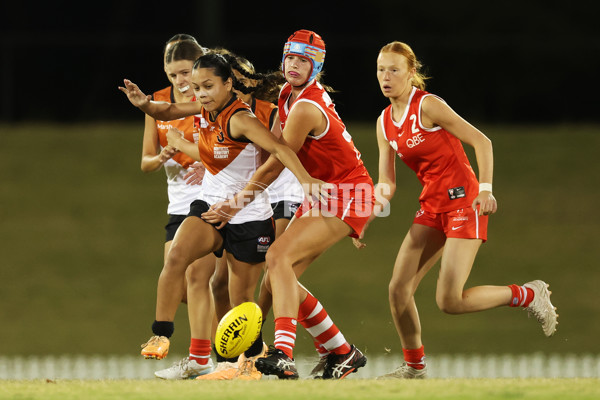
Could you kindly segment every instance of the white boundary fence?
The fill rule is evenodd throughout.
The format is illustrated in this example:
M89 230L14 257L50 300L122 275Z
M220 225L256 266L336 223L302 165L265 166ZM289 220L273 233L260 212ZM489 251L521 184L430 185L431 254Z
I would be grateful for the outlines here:
M430 378L600 378L600 355L560 355L556 354L548 355L538 353L525 355L451 355L446 354L427 356L427 361ZM0 380L55 379L80 379L84 380L113 379L154 379L154 371L168 367L182 357L170 355L168 359L157 361L130 355L122 356L0 356ZM373 378L393 370L403 361L398 358L389 356L368 356L368 365L348 377L355 379ZM301 356L296 360L301 377L307 378L317 359Z

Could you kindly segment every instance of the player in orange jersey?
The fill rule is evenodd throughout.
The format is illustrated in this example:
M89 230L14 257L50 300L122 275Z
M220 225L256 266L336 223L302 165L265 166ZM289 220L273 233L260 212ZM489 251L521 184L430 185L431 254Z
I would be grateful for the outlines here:
M173 240L175 233L189 212L191 202L198 198L201 187L187 185L184 178L189 168L196 161L168 145L166 135L170 128L176 128L182 131L189 140L194 140L194 128L193 117L174 120L158 120L146 115L141 167L144 172L152 172L164 167L167 176L169 204L168 208L169 220L166 226L166 239L164 251L165 262ZM205 52L190 35L176 35L168 41L165 47L164 62L165 73L173 85L154 93L153 100L174 103L189 102L193 100L193 91L190 85L192 67L195 60ZM172 321L161 320L157 312L157 317L152 326L154 336L142 346L141 354L147 358L163 359L168 353L169 347L168 343L174 328ZM193 358L189 358L189 368L195 375L210 372L210 368L197 364ZM215 258L212 254L192 263L200 266L206 264L215 266ZM182 301L187 303L186 292L187 283L184 276L181 283L183 288ZM163 371L158 371L157 376L163 378Z
M389 203L396 189L395 160L396 153L415 172L423 187L419 200L421 206L399 250L389 288L389 300L393 318L402 344L405 361L401 367L381 378L425 378L427 373L420 325L414 294L421 280L437 261L442 259L435 300L442 311L452 314L463 314L507 305L525 307L542 325L544 333L549 336L556 331L557 317L546 283L538 280L519 286L481 286L464 288L480 245L487 240L488 216L496 212L498 204L492 193L493 155L491 142L485 135L454 112L442 99L425 91L425 77L419 72L420 64L409 46L401 42L392 42L381 48L377 61L377 76L381 90L391 103L382 113L377 122L377 138L379 150L379 180L376 192L377 203L376 212ZM479 182L463 149L461 141L474 148L479 172ZM362 247L363 243L356 239L355 246Z
M331 352L325 359L323 378L341 379L366 364L366 357L357 349L346 341L337 328L321 332L321 327L329 324L331 320L319 302L298 283L297 279L319 255L346 236L359 235L371 212L373 201L373 184L356 148L326 91L317 78L325 59L325 45L319 34L302 29L294 33L285 44L282 65L286 82L279 96L279 113L282 129L282 139L295 152L311 175L328 183L331 196L324 201L303 205L295 220L270 248L267 254L267 266L275 320L275 344L266 357L256 360L256 366L263 374L273 374L282 379L296 379L298 375L293 356L298 321ZM272 157L257 172L250 182L271 182L281 169L280 163ZM235 199L216 205L206 215L218 222L237 212ZM262 189L252 183L237 195L244 197Z
M256 116L277 138L281 136L280 126L277 107L271 102L276 99L281 85L277 81L267 84L249 78L243 75L242 71L251 76L256 75L256 70L250 61L240 56L236 56L226 49L213 50L224 55L236 67L231 69L237 81L246 87L251 88L252 92L247 93L234 89L237 97L249 105L252 111ZM275 181L267 189L275 223L275 240L283 233L304 197L304 193L296 177L286 168ZM217 359L219 363L213 373L199 377L200 380L227 380L231 379L246 380L252 380L261 379L261 373L257 371L254 365L256 358L264 354L264 350L259 355L252 357L241 356L239 361L224 358L217 353ZM215 302L215 311L219 321L230 308L228 285L228 269L217 265L217 269L211 281L211 288ZM261 283L261 288L257 302L263 312L263 323L271 307L271 297L265 286L265 274ZM262 151L262 158L264 162L270 153ZM262 344L262 336L253 346L258 346Z
M235 83L230 66L222 55L209 54L199 58L194 65L192 83L197 100L202 105L201 114L195 119L199 130L198 144L186 140L180 132L171 129L167 135L170 145L197 160L201 160L206 168L200 199L193 202L189 214L177 231L163 270L164 281L159 282L157 308L164 320L172 320L183 290L180 283L185 273L188 280L189 315L204 316L197 321L190 317L193 344L197 340L200 345L197 352L198 357L206 359L210 357L211 327L207 317L212 311L208 269L188 268L190 262L211 253L226 250L231 270L229 281L231 305L235 305L254 299L254 290L264 262L265 254L273 240L272 210L265 195L254 198L252 202L241 199L242 209L225 224L205 218L204 214L214 204L231 196L247 183L259 164L259 146L273 154L287 166L316 196L321 196L322 181L312 178L306 171L294 153L284 144L277 141L252 113L248 105L236 98L232 90ZM178 104L152 102L131 81L125 80L125 87L120 88L134 105L158 119L184 117L185 113L177 115Z

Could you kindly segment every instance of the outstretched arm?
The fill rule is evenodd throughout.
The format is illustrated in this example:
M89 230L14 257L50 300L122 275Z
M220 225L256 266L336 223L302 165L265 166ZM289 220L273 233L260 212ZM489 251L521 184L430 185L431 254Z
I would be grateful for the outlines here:
M164 121L169 121L194 115L200 113L202 109L201 103L197 102L172 103L151 101L152 97L144 94L136 84L127 79L124 79L124 87L119 86L118 89L125 93L130 102L152 118Z

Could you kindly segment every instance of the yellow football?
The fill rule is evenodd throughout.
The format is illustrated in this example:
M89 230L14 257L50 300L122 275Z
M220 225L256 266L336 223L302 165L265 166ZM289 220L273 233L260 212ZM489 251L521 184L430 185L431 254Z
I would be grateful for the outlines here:
M248 349L258 337L261 331L262 319L262 313L260 308L256 303L250 302L245 302L235 307L231 310L222 318L217 327L215 337L215 346L218 353L222 356L228 358L233 358L238 356Z

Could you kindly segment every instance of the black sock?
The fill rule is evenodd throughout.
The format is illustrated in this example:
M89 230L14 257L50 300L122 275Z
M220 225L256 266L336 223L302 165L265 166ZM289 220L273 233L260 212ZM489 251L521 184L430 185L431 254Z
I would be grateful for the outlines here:
M250 347L249 349L244 352L245 356L249 358L254 357L262 353L263 349L263 345L262 332L261 330L258 337L255 341Z
M164 336L168 338L170 338L172 335L174 331L174 322L170 321L157 321L155 320L152 325L152 331L155 335L160 336Z
M214 343L213 342L212 347L213 351L216 357L216 359L217 363L226 362L236 363L238 361L238 357L230 358L226 358L222 356L216 351L216 347Z

